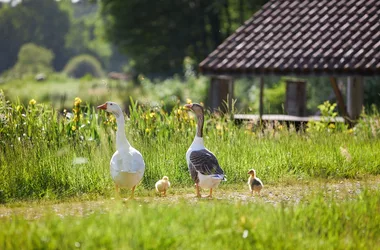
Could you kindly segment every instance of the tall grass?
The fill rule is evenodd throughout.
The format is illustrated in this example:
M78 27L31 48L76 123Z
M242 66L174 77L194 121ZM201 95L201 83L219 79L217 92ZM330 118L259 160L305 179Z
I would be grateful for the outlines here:
M40 218L27 220L23 216L15 215L0 219L4 230L0 230L0 248L5 249L120 249L377 249L380 243L380 190L365 190L352 200L338 200L321 191L306 197L297 205L281 204L277 206L261 202L235 203L215 200L199 201L196 205L183 201L175 205L159 203L141 203L115 204L109 209L98 207L91 208L84 216L70 215L70 211L60 210L59 214L53 211L41 211Z
M113 191L113 185L109 175L109 161L115 149L115 118L111 115L97 111L77 98L73 102L72 109L59 112L47 105L40 104L33 100L27 105L9 101L0 93L0 201L5 202L17 199L53 199L87 194L109 196ZM227 175L228 180L225 185L234 184L242 184L246 181L248 169L255 168L260 178L266 183L271 183L312 178L361 178L367 175L375 175L380 173L380 144L378 139L380 134L379 116L372 116L364 118L355 129L341 128L327 126L317 131L299 132L277 123L262 130L238 126L225 114L207 114L204 134L206 147L215 153ZM127 136L132 145L143 154L147 167L142 183L139 188L153 189L154 183L164 175L168 175L175 185L184 187L192 185L185 159L185 154L195 135L195 118L183 109L179 100L169 112L165 108L140 105L132 100L128 111L130 118L126 120Z

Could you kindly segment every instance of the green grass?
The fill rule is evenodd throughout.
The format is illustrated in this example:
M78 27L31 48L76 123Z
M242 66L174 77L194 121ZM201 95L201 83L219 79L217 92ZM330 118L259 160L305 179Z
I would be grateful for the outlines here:
M115 149L115 121L112 115L95 111L94 107L85 104L79 99L75 100L72 110L61 113L46 105L32 102L26 106L16 102L9 102L3 95L0 99L0 113L1 117L0 130L0 202L34 199L61 199L67 197L81 197L83 194L108 197L113 194L114 189L109 173L109 161ZM380 173L380 151L375 150L380 147L378 117L371 117L361 121L355 130L344 128L335 128L327 127L326 130L301 133L284 127L280 124L264 129L248 129L244 126L237 126L226 116L216 116L208 113L205 128L205 144L217 157L229 180L224 185L245 183L248 169L255 168L260 178L266 183L291 182L316 178L338 179L343 178L362 178ZM142 153L146 163L146 172L139 188L151 190L157 180L166 174L178 187L188 187L193 185L189 176L185 159L185 154L195 135L195 118L178 103L168 114L164 109L141 105L131 101L130 118L126 122L127 136L132 145ZM73 113L68 117L67 112Z
M354 198L338 199L326 192L318 191L304 197L298 205L281 203L274 206L257 199L252 202L237 202L225 200L198 200L195 204L184 198L176 203L155 201L147 202L139 201L123 203L113 201L91 204L75 204L47 209L40 208L38 214L33 218L26 219L24 215L16 214L3 217L0 221L4 230L0 230L0 249L72 249L77 248L90 249L249 249L375 249L380 243L380 191L364 189Z
M19 101L26 106L31 98L35 99L38 103L42 103L50 105L57 109L62 109L71 107L73 98L80 96L88 104L95 105L110 100L128 106L130 97L144 104L161 105L164 103L170 109L176 104L177 100L186 101L187 98L204 100L207 95L207 88L209 80L205 77L193 77L183 80L178 77L170 78L160 82L153 82L140 74L139 80L140 84L130 81L122 81L105 78L104 79L88 77L83 77L80 79L70 78L62 74L55 73L48 75L46 81L36 81L33 76L26 76L21 79L2 79L0 76L0 87L5 93L8 99L14 102Z
M58 111L51 106L31 100L28 105L9 99L0 91L0 204L0 224L0 249L158 249L375 249L380 243L380 192L378 184L380 169L380 119L378 113L364 116L353 130L341 125L335 127L326 123L315 124L303 132L277 124L260 128L245 124L237 125L230 119L230 115L207 114L204 134L206 147L215 153L228 178L214 193L216 199L195 199L193 185L187 169L185 154L195 135L195 120L193 115L183 109L183 103L176 101L169 105L149 106L130 100L129 117L126 121L127 136L132 145L142 152L146 165L146 173L136 192L137 200L124 203L110 199L114 194L114 187L109 172L109 161L115 149L115 120L112 115L96 111L93 105L79 99L72 100L72 108ZM247 170L255 168L264 185L262 198L249 198L247 187ZM164 175L169 176L172 185L167 198L156 197L153 184ZM128 190L121 194L126 198Z

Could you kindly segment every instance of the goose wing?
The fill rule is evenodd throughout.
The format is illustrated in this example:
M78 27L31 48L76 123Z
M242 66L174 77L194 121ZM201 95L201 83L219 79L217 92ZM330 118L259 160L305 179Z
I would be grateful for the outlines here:
M198 150L190 152L189 170L193 180L196 182L198 181L198 172L204 175L224 175L223 171L219 165L218 161L214 154L209 151L205 149L201 149L203 150Z

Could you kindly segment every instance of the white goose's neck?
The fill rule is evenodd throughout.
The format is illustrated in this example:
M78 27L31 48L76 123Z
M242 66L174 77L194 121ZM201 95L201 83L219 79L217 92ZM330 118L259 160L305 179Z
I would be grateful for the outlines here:
M117 125L116 140L116 145L118 150L122 149L123 148L128 148L130 147L130 143L128 141L126 137L125 130L125 123L124 116L121 112L121 114L115 114L116 118Z

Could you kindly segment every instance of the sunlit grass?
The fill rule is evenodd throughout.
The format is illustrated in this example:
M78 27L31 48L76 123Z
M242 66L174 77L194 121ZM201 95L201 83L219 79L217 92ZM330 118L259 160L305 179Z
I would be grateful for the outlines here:
M25 215L9 215L0 219L2 226L5 230L0 230L0 249L72 249L77 248L90 249L237 249L375 249L380 243L380 191L364 189L353 198L338 199L324 191L316 191L304 197L297 205L293 204L280 203L274 206L258 199L247 202L236 202L225 200L201 200L193 204L184 199L177 203L151 202L136 201L124 203L113 201L91 204L69 204L51 209L40 209L37 217L25 219Z
M109 174L109 161L115 149L115 120L113 116L96 110L79 98L72 100L72 109L60 112L47 105L41 104L34 100L25 105L15 102L10 102L1 93L0 104L0 184L0 202L8 202L23 199L60 199L68 197L80 197L84 195L110 197L115 189ZM369 175L378 175L380 171L380 146L378 122L379 118L375 116L360 122L356 129L340 128L330 128L321 131L301 132L278 124L262 129L236 125L227 115L207 114L204 134L205 144L217 157L229 180L221 185L241 184L245 185L248 169L255 168L261 180L269 184L281 182L297 182L317 178L333 179L348 178L364 178ZM169 112L160 107L141 105L131 100L130 115L126 122L127 136L132 145L142 153L146 163L146 171L140 189L154 190L154 183L164 175L168 176L173 184L179 187L189 187L193 185L187 169L185 154L195 135L195 118L185 110L179 100Z
M99 111L78 97L71 101L72 108L59 111L32 98L26 105L16 101L9 101L0 91L0 204L0 225L0 249L239 249L375 249L380 243L380 192L378 184L380 169L380 124L378 115L365 116L353 130L343 126L332 127L327 124L319 124L306 132L288 128L282 124L274 124L263 127L236 125L229 115L207 113L204 135L206 147L214 152L226 174L228 181L222 183L214 193L215 199L198 199L194 197L194 187L187 169L185 154L194 137L196 121L193 116L183 109L181 101L176 101L172 108L146 105L130 100L129 117L126 121L127 136L132 145L143 154L146 165L146 171L143 179L136 191L137 200L125 202L114 199L114 188L109 172L109 161L115 149L115 118L111 115ZM261 197L250 197L247 185L247 171L254 167L264 186ZM154 190L154 183L164 175L169 176L172 185L166 198L159 197ZM122 196L127 197L128 190L123 190Z

